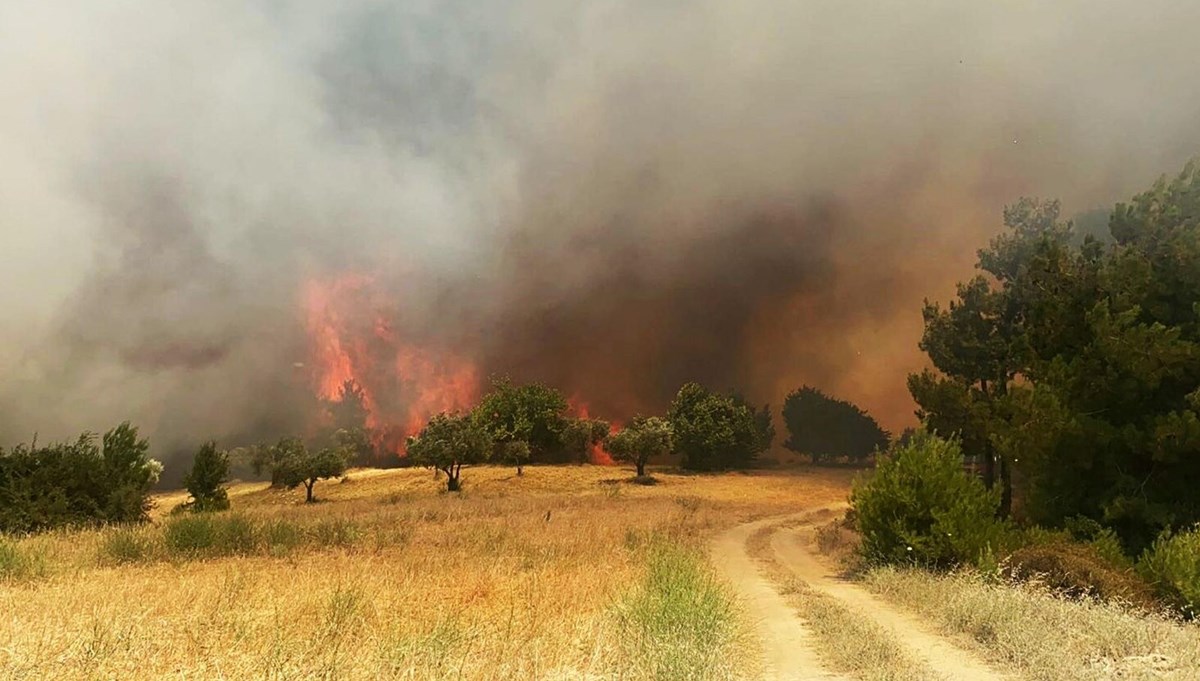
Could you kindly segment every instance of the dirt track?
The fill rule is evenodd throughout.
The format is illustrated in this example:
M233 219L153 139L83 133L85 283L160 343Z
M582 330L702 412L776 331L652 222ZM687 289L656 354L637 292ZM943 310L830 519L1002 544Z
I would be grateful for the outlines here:
M839 577L819 560L811 548L813 527L809 520L817 511L768 519L741 525L724 533L714 542L712 552L714 562L742 597L758 628L763 651L764 678L792 681L847 678L827 671L812 645L812 633L758 567L747 551L747 540L756 532L767 527L788 525L800 520L799 527L775 529L770 546L778 562L815 590L828 595L892 632L894 639L914 657L923 661L930 670L946 679L969 681L991 681L1008 678L991 669L976 657L937 635L911 616L880 600L852 582Z

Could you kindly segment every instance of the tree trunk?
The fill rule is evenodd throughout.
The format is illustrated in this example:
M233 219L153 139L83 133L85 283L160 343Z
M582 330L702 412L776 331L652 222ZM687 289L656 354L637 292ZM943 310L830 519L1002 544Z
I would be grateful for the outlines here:
M442 470L447 474L447 490L450 492L455 492L460 491L459 474L461 467L456 467L453 464Z
M306 488L306 503L312 503L315 501L313 493L313 490L316 480L315 478L307 480L304 484Z
M998 512L1001 518L1006 518L1010 517L1012 509L1013 488L1012 483L1012 472L1009 463L1002 458L999 460L1001 488L1001 496L1000 505Z
M646 461L642 460L635 461L636 471L636 475L639 477L645 477L645 469Z

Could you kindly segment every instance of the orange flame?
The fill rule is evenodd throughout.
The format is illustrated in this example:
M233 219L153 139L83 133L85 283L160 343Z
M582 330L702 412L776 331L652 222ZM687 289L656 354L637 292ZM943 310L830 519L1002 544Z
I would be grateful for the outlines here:
M597 465L612 466L617 464L612 456L604 447L602 442L591 445L589 453L589 459L591 463ZM567 401L570 412L578 418L586 419L590 418L590 405L577 394L570 397ZM610 433L618 432L623 425L613 420L610 424Z
M403 456L406 437L417 433L438 412L469 409L479 395L479 377L474 364L448 350L405 341L392 325L388 308L375 288L373 279L360 275L346 275L328 281L314 280L306 284L303 297L306 324L311 346L311 379L314 391L323 400L337 402L342 399L341 388L349 380L362 388L364 406L369 412L366 424L378 449Z

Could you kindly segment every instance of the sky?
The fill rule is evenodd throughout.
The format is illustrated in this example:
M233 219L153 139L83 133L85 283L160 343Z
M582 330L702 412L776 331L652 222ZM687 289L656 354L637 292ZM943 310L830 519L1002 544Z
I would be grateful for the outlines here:
M498 374L550 383L615 419L661 410L688 379L779 406L788 391L807 383L860 404L895 431L914 421L904 377L926 365L918 347L923 299L945 300L972 272L975 251L1000 229L1001 208L1025 195L1062 199L1065 215L1112 206L1200 154L1200 64L1194 47L1200 4L1187 0L1033 2L612 0L376 1L222 0L185 4L130 0L60 3L2 0L0 9L0 254L0 444L61 438L131 420L167 452L213 438L232 444L303 428L312 391L313 334L304 291L348 281L367 282L336 311L343 331L388 325L387 353L411 347L431 363L467 362L479 379Z

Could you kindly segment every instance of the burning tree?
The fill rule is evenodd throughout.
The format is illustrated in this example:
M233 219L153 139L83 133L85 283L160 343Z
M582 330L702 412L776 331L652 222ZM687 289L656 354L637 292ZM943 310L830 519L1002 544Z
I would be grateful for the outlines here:
M564 453L572 459L579 463L587 462L594 448L602 443L609 435L611 428L610 423L601 419L581 418L568 419L561 436Z
M674 431L670 422L666 419L659 417L648 417L634 417L628 426L616 433L607 436L604 442L607 450L615 459L633 463L636 468L636 473L639 478L645 478L645 466L651 458L670 454L674 448Z
M417 436L407 438L407 453L414 463L438 469L447 474L447 491L454 492L461 490L460 475L463 465L484 463L493 454L493 440L489 432L470 414L452 414L442 413L432 418Z

